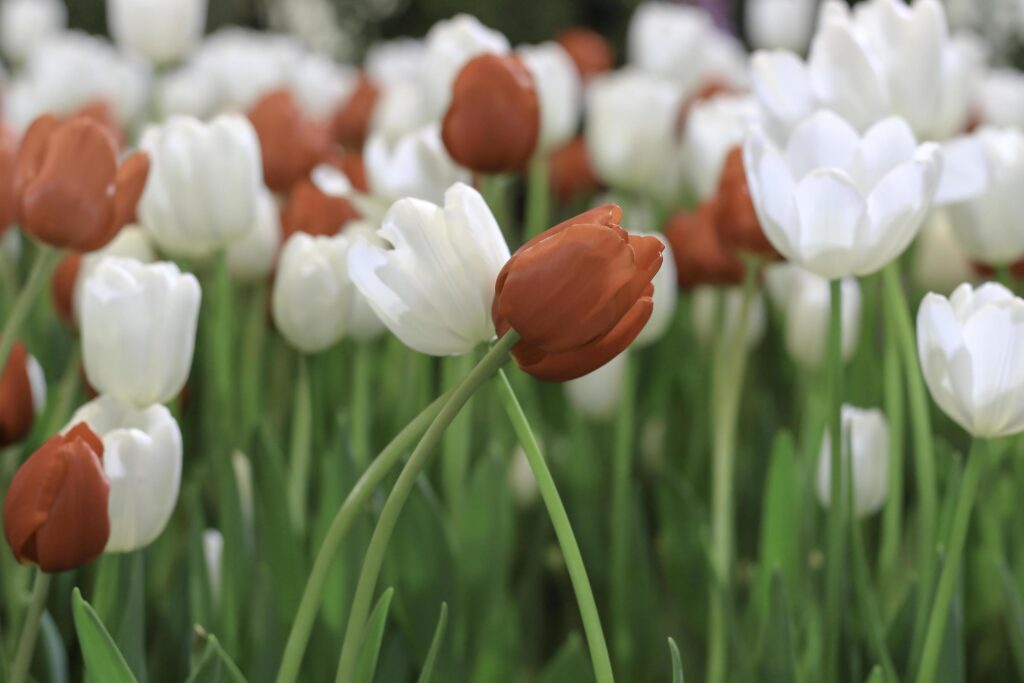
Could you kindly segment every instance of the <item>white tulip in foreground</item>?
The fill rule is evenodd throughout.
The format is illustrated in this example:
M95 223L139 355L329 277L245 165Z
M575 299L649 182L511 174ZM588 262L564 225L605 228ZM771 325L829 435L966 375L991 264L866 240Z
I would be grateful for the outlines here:
M917 315L918 350L923 374L932 397L945 413L973 436L987 438L1011 435L1024 430L1024 301L999 284L988 283L976 288L967 283L958 287L948 299L936 294L927 294Z
M889 426L885 415L878 409L862 409L849 405L842 405L842 467L841 480L845 498L847 472L852 469L853 504L855 514L859 517L871 515L881 509L887 497L889 473ZM826 430L819 456L817 474L817 495L822 506L828 508L831 503L831 436Z
M705 348L719 340L719 330L716 326L724 326L724 338L733 339L739 332L743 307L743 288L738 286L732 287L719 287L705 285L694 288L692 306L692 323L698 343ZM764 337L767 321L764 298L759 290L753 296L749 304L748 315L745 326L745 343L748 350L756 347Z
M625 375L628 365L628 351L618 355L610 361L593 372L565 383L566 393L571 404L584 415L597 419L607 419L613 416L621 403Z
M538 143L538 151L550 151L567 143L576 133L581 111L582 85L578 70L569 55L562 46L555 42L548 42L542 44L518 47L516 52L532 75L539 100L541 122Z
M200 38L205 28L207 8L207 0L106 0L107 20L111 34L120 46L143 55L158 64L173 62L187 55Z
M258 200L253 228L243 237L229 246L226 253L227 266L232 276L243 281L253 281L265 278L273 269L280 245L282 233L279 209L272 193L262 186Z
M830 111L819 111L797 126L783 149L778 148L761 127L754 127L744 146L744 160L751 196L767 238L785 258L827 279L873 274L902 254L913 239L930 211L941 173L943 159L938 146L930 142L919 146L911 129L901 118L888 118L872 126L862 136L847 122Z
M280 257L272 295L272 311L275 324L287 341L305 354L324 350L347 336L359 339L369 339L381 332L383 326L351 279L348 255L354 244L366 241L383 244L376 236L373 226L358 221L347 225L344 231L333 236L313 236L300 232L293 234L286 243Z
M172 263L143 264L132 259L109 257L104 259L84 283L81 311L81 329L84 369L90 384L101 394L110 394L126 402L139 406L168 402L179 394L188 377L193 355L201 294L199 283L191 273L183 273Z
M440 356L464 354L496 336L491 314L495 282L510 253L498 224L480 193L468 185L457 183L446 191L443 207L419 199L401 199L386 214L378 234L393 246L389 249L366 242L354 245L349 254L349 267L352 279L384 323L404 344L423 353Z
M657 237L664 245L663 258L661 266L652 281L654 287L653 300L654 306L651 315L646 324L631 344L639 348L655 343L665 335L674 319L678 297L678 285L676 265L669 242L660 233L638 233L639 234Z
M77 410L69 422L67 429L84 421L101 439L104 447L102 463L110 484L108 508L111 526L106 552L129 552L143 548L153 542L166 527L177 501L181 476L183 451L181 430L170 411L164 405L153 405L141 409L109 395L102 395Z
M84 284L88 278L105 258L110 257L128 258L143 263L152 263L157 259L150 238L144 230L135 225L129 225L121 229L113 240L99 250L83 254L77 278L73 292L73 311L76 321L81 321L81 309Z
M457 182L470 182L471 174L452 160L441 139L439 124L433 123L391 140L382 133L371 134L364 147L363 157L368 183L373 194L389 204L403 198L410 197L433 202L441 202L448 187Z
M226 247L248 234L256 223L257 209L262 183L261 151L254 129L246 118L238 115L223 115L207 123L188 117L176 116L147 131L140 146L150 154L151 166L145 189L138 205L139 223L148 230L160 248L174 256L204 256Z
M5 57L12 62L19 63L25 59L33 48L37 46L48 37L62 30L67 23L67 10L64 2L60 0L3 0L0 4L0 46Z

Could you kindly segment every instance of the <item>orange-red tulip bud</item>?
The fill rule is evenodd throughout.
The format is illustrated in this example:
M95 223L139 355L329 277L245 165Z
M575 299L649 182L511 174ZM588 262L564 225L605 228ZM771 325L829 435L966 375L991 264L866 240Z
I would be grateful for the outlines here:
M540 126L539 100L532 76L524 64L515 55L482 54L470 60L459 73L453 85L451 102L443 121L442 139L452 159L472 171L488 174L519 171L527 165L536 147Z
M93 251L107 244L124 225L134 220L136 204L144 189L149 168L149 159L145 153L136 153L119 166L116 142L108 130L90 118L80 116L62 123L47 113L31 125L22 141L17 158L14 188L17 220L24 231L39 240L52 246L83 252Z
M716 206L716 225L722 245L730 251L755 254L767 259L776 260L781 258L763 232L750 194L743 162L742 149L737 146L731 150L727 157L719 182Z
M557 36L556 40L566 51L575 64L584 82L597 75L611 70L614 64L614 51L609 42L597 32L583 27L576 27L565 30Z
M28 367L29 356L23 344L17 341L13 346L0 378L0 448L19 443L27 437L31 429L35 416L35 410Z
M672 248L677 268L679 287L690 288L704 284L724 285L741 283L745 272L743 263L737 256L725 249L721 243L715 224L717 209L715 200L708 200L694 213L678 212L671 216L664 232Z
M51 284L51 298L53 306L59 317L72 328L77 327L74 311L74 293L81 265L82 254L71 252L64 256L53 273Z
M337 234L347 223L359 217L359 213L347 199L328 195L323 192L308 178L304 178L294 185L289 195L288 201L282 211L282 245L295 232L305 232L313 235L330 236Z
M308 175L310 171L326 157L329 145L329 134L325 125L305 118L291 91L287 89L278 89L267 94L254 105L247 114L256 131L261 147L264 179L268 187L277 192L286 192L300 179Z
M337 111L334 116L331 125L332 136L335 141L348 148L357 150L361 149L368 135L373 113L380 95L379 89L369 78L364 75L360 79L353 93Z
M15 204L13 191L16 159L18 147L18 141L14 131L0 121L0 235L15 221Z
M99 437L82 422L65 434L53 436L22 465L15 475L4 499L4 533L18 563L37 563L41 570L52 573L70 570L95 560L103 551L109 538L110 524L108 510L109 482L102 466L103 444Z
M631 236L618 225L622 214L620 207L610 204L590 210L554 227L529 241L512 256L497 278L492 314L499 337L512 328L522 337L511 353L521 369L540 379L550 381L567 381L594 371L623 351L641 331L653 311L653 278L661 266L663 243L655 237Z
M590 195L598 191L601 184L594 174L584 139L578 136L562 147L553 152L550 159L550 184L552 192L560 202L566 203L577 197Z

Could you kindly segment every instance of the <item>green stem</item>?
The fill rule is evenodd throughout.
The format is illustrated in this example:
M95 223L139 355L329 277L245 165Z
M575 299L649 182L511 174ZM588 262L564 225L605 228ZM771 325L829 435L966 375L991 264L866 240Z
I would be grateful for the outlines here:
M28 608L14 659L11 665L9 683L25 683L35 647L42 615L45 607L52 577L38 568L30 603Z
M903 484L904 400L901 376L900 348L895 330L895 318L897 314L890 297L884 297L885 344L883 366L885 411L890 425L889 462L889 486L883 515L878 565L880 578L884 581L893 576L897 563L901 544L903 508Z
M528 240L549 228L550 200L549 158L546 154L538 153L531 162L528 177L528 184L526 202L526 231L525 238Z
M613 683L612 667L596 604L580 551L565 508L529 423L504 372L499 370L498 388L500 397L537 482L538 488L554 527L579 607L590 652L597 683Z
M635 430L635 397L632 359L626 351L623 385L616 425L612 483L613 487L611 506L611 554L612 558L611 595L612 618L616 664L620 672L628 671L634 648L632 635L627 614L631 590L628 584L628 572L630 561L630 543L631 515L630 504L631 470Z
M498 371L509 359L512 346L518 341L519 335L511 329L491 349L456 389L425 433L400 474L384 505L369 544L355 592L345 636L336 679L337 683L347 683L351 681L377 581L391 536L405 502L413 489L415 482L447 427L478 388Z
M955 590L971 515L983 466L984 448L985 441L975 438L964 472L961 486L954 513L946 555L927 626L922 657L916 679L918 683L930 683L935 680L947 624L949 617L948 613Z
M352 524L371 494L407 450L435 418L451 395L445 394L438 398L413 419L376 457L351 490L336 514L324 538L315 560L289 634L276 683L294 683L297 679L304 654L331 569L339 554L342 544Z
M263 284L253 288L249 294L248 309L244 323L245 329L241 343L241 358L239 379L240 395L240 404L242 415L242 427L246 432L258 426L261 419L263 400L265 374L263 358L264 354L267 325L266 321L265 298L266 289Z
M508 202L508 190L509 178L504 175L485 175L480 178L481 193L492 212L507 241L514 244L513 235L511 235L510 212Z
M0 370L6 367L8 357L13 346L20 334L23 325L39 296L49 280L50 274L61 257L61 251L39 244L37 254L27 279L18 295L0 334Z
M291 428L291 467L289 471L288 494L291 521L294 529L301 533L306 523L307 502L313 423L313 404L308 364L309 359L300 354L297 359L297 378L293 409L293 418Z
M350 405L351 423L351 441L354 460L359 469L363 470L369 465L370 451L370 433L371 429L370 418L370 388L374 361L372 343L367 341L357 341L356 345L353 372L353 381Z
M444 493L453 518L458 521L461 512L463 495L471 452L472 422L472 403L468 403L445 432L442 439L442 480ZM473 368L474 354L465 354L460 356L446 358L442 360L443 387L446 391L454 389Z
M830 386L829 407L829 431L831 452L830 493L831 504L828 511L828 542L826 599L825 681L838 681L840 635L841 625L844 548L842 489L842 423L841 412L843 393L843 375L841 347L842 333L842 281L837 279L830 282L830 309L827 364L828 381Z

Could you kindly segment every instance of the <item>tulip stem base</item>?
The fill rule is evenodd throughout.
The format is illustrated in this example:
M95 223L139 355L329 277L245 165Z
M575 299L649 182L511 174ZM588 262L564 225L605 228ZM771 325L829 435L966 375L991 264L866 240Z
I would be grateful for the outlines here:
M844 512L842 489L843 476L842 435L843 364L841 349L842 331L842 281L838 279L830 281L830 308L827 362L827 375L829 386L830 487L830 503L828 515L827 565L826 588L826 631L824 681L834 681L838 679L843 593L844 561L845 549L843 524Z
M20 291L4 324L0 339L0 369L5 369L10 352L21 333L21 329L34 305L49 279L50 274L61 257L61 252L42 244L38 244L35 259L25 284Z
M42 616L47 601L51 580L51 575L37 569L33 590L15 655L11 665L9 683L24 683L27 678L29 668L35 648Z

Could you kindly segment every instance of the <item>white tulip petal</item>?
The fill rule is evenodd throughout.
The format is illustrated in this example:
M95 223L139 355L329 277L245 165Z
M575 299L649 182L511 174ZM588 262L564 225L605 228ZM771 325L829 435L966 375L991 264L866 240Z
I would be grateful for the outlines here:
M831 111L823 110L817 112L805 120L793 131L786 148L786 160L793 177L799 180L815 169L831 167L840 168L847 168L851 166L860 142L856 131L844 120Z
M945 161L942 168L942 173L935 197L935 204L940 206L968 200L978 196L985 190L990 181L990 171L984 147L975 136L967 136L948 141L942 145L942 154Z
M819 30L812 46L809 69L814 91L820 103L838 112L859 129L864 129L890 111L888 98L881 77L865 50L848 28L834 23L830 23Z
M849 271L851 254L857 245L866 211L866 203L848 176L834 169L821 169L811 173L798 184L796 190L796 201L800 227L799 248L803 266L819 275L833 279L844 275Z

